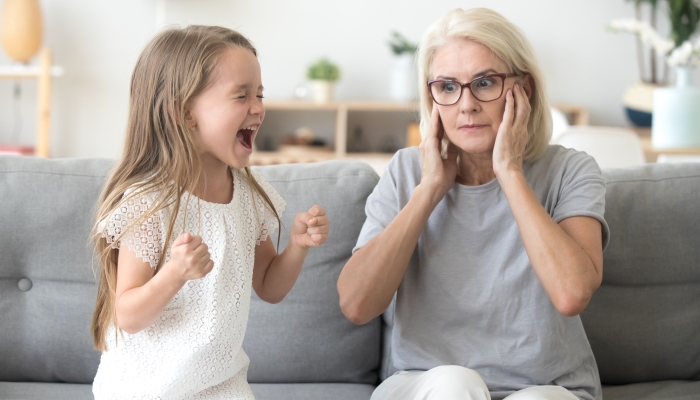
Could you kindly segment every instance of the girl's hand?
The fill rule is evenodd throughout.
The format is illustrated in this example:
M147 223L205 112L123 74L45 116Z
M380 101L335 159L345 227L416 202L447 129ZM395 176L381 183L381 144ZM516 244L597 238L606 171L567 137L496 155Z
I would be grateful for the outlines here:
M493 153L493 164L494 172L497 177L502 174L510 170L522 171L523 156L529 137L527 128L530 116L531 108L528 97L520 84L516 83L513 88L506 91L506 102L503 120L498 130Z
M447 151L447 158L443 159L440 153L440 147L445 133L441 121L437 105L434 104L431 117L431 124L427 135L420 145L421 167L421 185L425 185L429 192L435 194L435 200L440 201L449 190L453 187L457 173L457 148L450 141Z
M200 236L191 235L190 233L183 233L176 238L171 248L171 257L167 264L169 269L179 278L184 281L192 280L201 278L205 276L213 269L214 263L208 250L208 246L203 242Z
M297 214L293 222L290 234L290 243L302 248L317 247L326 242L329 231L329 220L324 209L318 205L314 205L308 212L302 212Z

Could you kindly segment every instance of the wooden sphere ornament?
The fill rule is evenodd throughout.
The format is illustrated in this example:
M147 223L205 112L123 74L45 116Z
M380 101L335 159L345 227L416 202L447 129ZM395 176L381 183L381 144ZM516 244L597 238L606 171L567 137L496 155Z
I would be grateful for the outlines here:
M41 11L38 0L4 0L2 10L2 14L0 22L1 30L0 34L3 48L9 57L18 62L27 63L37 52L41 46L43 31Z

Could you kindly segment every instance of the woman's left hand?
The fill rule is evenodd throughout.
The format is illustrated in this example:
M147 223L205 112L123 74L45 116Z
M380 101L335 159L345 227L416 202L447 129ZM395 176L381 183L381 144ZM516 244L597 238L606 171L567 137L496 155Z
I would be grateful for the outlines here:
M299 247L317 247L324 243L327 239L329 231L329 220L324 209L318 205L314 205L308 212L302 212L297 214L294 220L290 233L290 242Z
M493 152L493 166L496 177L510 171L522 171L523 155L529 139L528 130L528 123L530 116L531 108L528 97L520 84L516 83L513 88L506 91L506 103L502 122L499 127L497 134Z

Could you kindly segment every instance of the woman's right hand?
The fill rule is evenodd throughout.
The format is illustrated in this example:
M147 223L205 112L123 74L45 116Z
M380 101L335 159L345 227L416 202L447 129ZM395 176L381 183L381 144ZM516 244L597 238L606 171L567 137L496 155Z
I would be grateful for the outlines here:
M439 202L453 186L457 175L457 158L458 152L456 147L450 141L447 150L447 156L444 160L440 153L440 148L442 140L445 134L440 117L437 105L434 104L431 117L431 124L427 135L420 145L421 165L421 181L420 185L425 187L428 192L434 194L433 199L435 203Z
M184 282L204 277L213 269L214 263L208 250L208 246L203 241L201 237L186 232L178 236L171 247L171 256L168 262L168 267L175 276Z

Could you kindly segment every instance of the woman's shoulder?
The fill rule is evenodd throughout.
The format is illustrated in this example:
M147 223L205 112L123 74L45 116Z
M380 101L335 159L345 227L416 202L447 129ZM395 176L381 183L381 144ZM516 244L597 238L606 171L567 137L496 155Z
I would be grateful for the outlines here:
M594 158L586 153L582 151L564 147L560 145L549 145L543 156L532 162L524 164L526 170L526 174L540 176L555 175L575 173L581 173L593 175L602 176L602 172Z
M386 168L386 173L389 173L393 177L403 179L412 177L420 179L421 168L420 161L420 151L419 147L409 147L398 150L392 157Z

